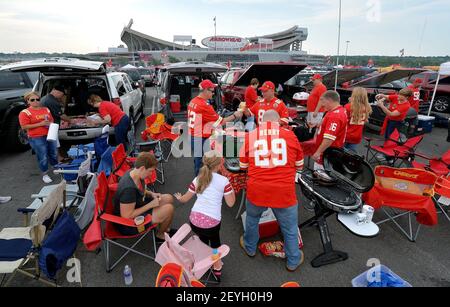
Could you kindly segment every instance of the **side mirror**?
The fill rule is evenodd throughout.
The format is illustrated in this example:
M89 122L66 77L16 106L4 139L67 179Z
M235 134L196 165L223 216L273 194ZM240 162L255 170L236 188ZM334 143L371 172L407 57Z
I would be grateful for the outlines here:
M132 88L135 89L139 88L139 82L133 82L132 84Z

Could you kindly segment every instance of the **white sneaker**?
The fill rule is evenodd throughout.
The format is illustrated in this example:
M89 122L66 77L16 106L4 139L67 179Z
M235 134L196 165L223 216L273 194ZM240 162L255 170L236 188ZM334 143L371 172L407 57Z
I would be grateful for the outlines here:
M0 204L3 204L8 202L11 201L12 197L10 196L4 197L0 196Z
M42 179L44 182L44 183L48 184L53 182L53 181L48 175L44 175L42 178Z

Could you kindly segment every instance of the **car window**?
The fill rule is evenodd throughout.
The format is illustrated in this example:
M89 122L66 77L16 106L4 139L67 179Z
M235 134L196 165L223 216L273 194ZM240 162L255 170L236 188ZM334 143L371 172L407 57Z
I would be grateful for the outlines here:
M232 72L227 75L225 83L229 85L231 85L233 83L234 73Z
M125 87L124 81L123 80L122 75L115 75L111 77L118 93L120 97L121 96L127 93L127 91Z
M138 71L136 70L129 70L125 71L131 79L131 80L135 81L139 81L141 78L141 77Z
M28 88L29 86L21 73L16 73L5 71L4 71L0 73L0 90L17 89Z
M228 77L229 73L227 73L223 75L220 80L222 84L226 84L226 81Z
M129 78L125 75L123 75L123 81L125 85L125 87L127 91L128 92L134 91L133 90L133 89L130 82Z

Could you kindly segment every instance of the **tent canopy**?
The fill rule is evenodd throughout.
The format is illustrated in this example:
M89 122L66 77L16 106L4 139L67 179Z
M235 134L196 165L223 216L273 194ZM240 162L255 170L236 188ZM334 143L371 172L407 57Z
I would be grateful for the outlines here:
M430 106L428 113L428 116L430 116L435 100L438 87L440 79L440 76L444 75L445 76L450 76L450 62L447 62L440 65L439 73L438 77L433 94Z
M450 62L447 62L442 64L441 63L439 73L442 75L450 75Z

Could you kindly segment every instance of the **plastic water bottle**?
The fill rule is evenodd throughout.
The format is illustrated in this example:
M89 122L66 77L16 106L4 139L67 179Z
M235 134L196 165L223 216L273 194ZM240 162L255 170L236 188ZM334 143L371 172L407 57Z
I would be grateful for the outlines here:
M211 258L212 258L213 261L217 261L220 257L218 250L219 249L213 249L213 253Z
M131 269L128 265L126 265L124 271L124 277L125 285L129 286L133 283L133 279Z

